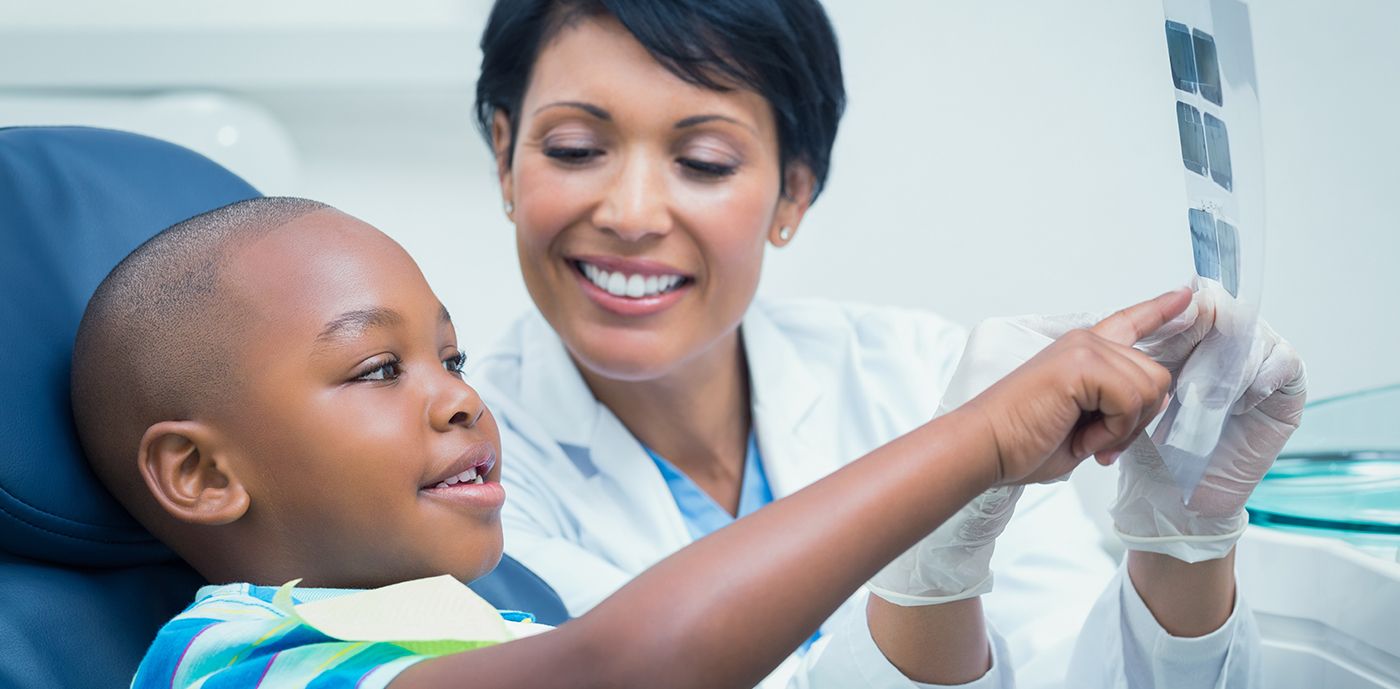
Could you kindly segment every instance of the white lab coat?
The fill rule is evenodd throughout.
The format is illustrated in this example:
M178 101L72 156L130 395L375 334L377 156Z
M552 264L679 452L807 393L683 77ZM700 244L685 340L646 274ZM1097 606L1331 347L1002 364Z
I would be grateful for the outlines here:
M693 540L668 487L636 438L589 391L558 337L540 315L532 313L513 325L499 346L470 371L502 428L506 551L550 582L573 615L580 615L639 573ZM1124 574L1098 546L1096 532L1067 482L1027 488L994 554L995 589L983 599L993 640L993 670L967 687L1184 688L1247 687L1259 654L1257 630L1242 603L1221 630L1196 640L1170 637L1151 616ZM960 355L967 331L926 312L811 300L757 301L746 315L740 328L750 371L754 423L764 469L776 499L786 496L931 418ZM866 624L863 590L823 625L824 636L804 655L790 658L762 684L763 688L921 687L898 672L875 646Z

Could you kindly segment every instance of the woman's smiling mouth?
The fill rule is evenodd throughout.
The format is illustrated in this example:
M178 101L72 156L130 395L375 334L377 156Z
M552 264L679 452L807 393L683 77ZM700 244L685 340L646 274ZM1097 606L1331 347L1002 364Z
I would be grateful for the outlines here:
M576 264L578 268L593 284L615 296L621 297L638 298L658 296L677 288L686 278L678 274L662 275L644 275L639 273L627 274L621 271L611 272L592 263L580 261Z
M691 276L656 261L597 256L567 258L584 292L595 304L612 313L624 316L648 316L663 311L677 302L695 281Z

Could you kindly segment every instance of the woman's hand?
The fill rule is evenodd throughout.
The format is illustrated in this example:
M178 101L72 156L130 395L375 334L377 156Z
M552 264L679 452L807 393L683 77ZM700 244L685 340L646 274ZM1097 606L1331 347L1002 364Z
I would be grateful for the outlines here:
M1171 380L1168 370L1132 347L1186 309L1192 294L1183 288L1117 312L1090 328L1069 331L997 383L966 403L959 411L977 416L994 439L997 452L996 481L1001 485L1046 481L1066 474L1091 454L1107 465L1131 444L1163 407Z
M1299 354L1262 320L1255 327L1250 357L1244 364L1248 385L1234 401L1208 465L1188 503L1169 473L1156 445L1144 436L1123 457L1118 498L1112 508L1116 529L1130 550L1157 552L1190 563L1225 557L1243 531L1246 523L1244 505L1300 422L1306 398L1306 372ZM1216 345L1209 340L1185 335L1165 341L1163 352L1192 355ZM1227 298L1204 298L1199 312L1207 324L1232 317L1233 302ZM1165 356L1154 356L1170 369L1186 368L1187 355Z

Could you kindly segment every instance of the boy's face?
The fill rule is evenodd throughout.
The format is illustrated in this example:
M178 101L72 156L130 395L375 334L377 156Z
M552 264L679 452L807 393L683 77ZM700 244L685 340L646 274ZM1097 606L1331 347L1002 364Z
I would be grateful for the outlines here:
M305 577L307 585L370 586L447 572L468 581L488 572L499 559L502 541L499 513L505 497L500 483L499 432L489 411L460 375L461 359L451 321L410 257L394 242L370 226L338 212L327 210L306 215L236 251L223 277L240 311L250 319L234 346L237 407L220 427L231 449L228 462L252 498L245 519L255 537L274 543L278 574Z

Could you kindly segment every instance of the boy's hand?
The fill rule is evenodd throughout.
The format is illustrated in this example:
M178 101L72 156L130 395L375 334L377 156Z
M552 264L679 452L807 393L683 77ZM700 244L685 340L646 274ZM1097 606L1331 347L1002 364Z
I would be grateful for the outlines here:
M1129 446L1161 409L1170 386L1170 372L1131 346L1186 309L1192 294L1183 288L1119 311L1088 329L1072 330L961 408L981 418L997 447L996 483L1000 485L1046 481L1070 472L1083 459L1093 454L1106 465Z

